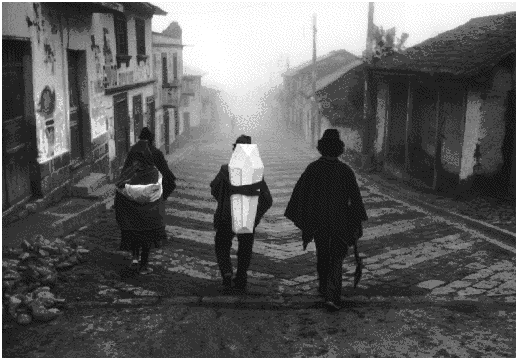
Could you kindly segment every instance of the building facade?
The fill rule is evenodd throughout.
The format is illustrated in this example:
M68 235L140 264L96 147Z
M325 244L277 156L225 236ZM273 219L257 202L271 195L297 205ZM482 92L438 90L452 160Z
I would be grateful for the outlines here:
M157 123L154 129L157 146L163 151L168 154L172 151L173 144L182 131L180 124L181 116L181 102L183 63L183 48L181 34L181 29L177 23L173 22L168 28L161 33L153 33L153 56L155 77L157 81L155 85L155 95L158 105L156 109L156 113Z
M148 3L2 3L3 95L3 213L16 211L31 199L38 199L39 204L54 203L69 194L74 184L93 173L106 175L109 179L117 177L128 150L135 139L135 130L142 123L153 123L155 108L151 38L151 20L153 15L167 13Z
M283 74L283 82L284 104L283 115L288 126L297 130L310 142L313 135L317 141L326 128L339 126L343 137L345 137L347 146L353 149L360 147L361 138L355 131L346 127L344 121L345 113L341 115L340 109L344 103L352 79L357 79L357 74L349 78L344 75L354 71L363 63L358 57L344 50L338 50L317 58L316 65L317 70L316 77L316 99L312 99L312 62L306 63L289 70ZM313 102L317 100L320 122L321 120L320 134L316 133L314 129L315 124L313 112Z
M201 123L202 111L201 86L201 75L194 75L184 74L182 78L182 86L181 105L182 117L180 123L181 132L188 136L190 131L197 131Z
M375 98L372 109L375 116L372 153L378 167L399 177L413 179L430 188L447 193L459 193L470 192L476 178L480 187L493 196L515 196L515 171L516 75L515 41L516 12L473 19L469 22L408 49L403 53L381 61L370 68Z

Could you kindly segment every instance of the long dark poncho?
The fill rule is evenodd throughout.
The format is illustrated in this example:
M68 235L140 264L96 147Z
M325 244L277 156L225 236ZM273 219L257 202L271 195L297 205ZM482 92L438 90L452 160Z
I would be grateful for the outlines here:
M145 203L140 203L128 198L117 190L115 197L115 206L116 220L122 232L121 246L121 250L130 250L135 241L150 242L156 247L159 247L165 236L165 208L163 196L155 202ZM146 185L156 183L159 177L158 169L154 165L153 158L146 141L140 141L133 146L129 153L118 182L116 183L117 189L123 189L125 184L136 185Z

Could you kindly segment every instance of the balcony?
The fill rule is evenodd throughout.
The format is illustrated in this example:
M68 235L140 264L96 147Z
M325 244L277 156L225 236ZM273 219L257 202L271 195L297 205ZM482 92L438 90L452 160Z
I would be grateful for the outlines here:
M177 88L181 86L180 80L177 78L176 78L171 81L166 83L162 83L162 88L169 88L167 89Z
M178 93L179 92L175 89L164 89L161 96L162 106L165 108L177 108L179 104Z

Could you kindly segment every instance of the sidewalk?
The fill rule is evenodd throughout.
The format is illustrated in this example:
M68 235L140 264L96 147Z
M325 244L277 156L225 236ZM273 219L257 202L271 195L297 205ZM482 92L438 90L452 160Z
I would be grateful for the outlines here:
M27 241L36 235L40 234L47 238L63 237L87 225L97 218L103 210L111 208L113 204L113 197L114 193L110 193L108 196L97 200L68 197L63 199L60 203L42 211L32 214L21 220L12 223L2 228L2 249L13 248L17 248L25 238ZM208 141L204 138L211 135L207 134L199 139L190 140L188 144L181 148L175 149L173 153L164 156L174 171L174 164L180 161L186 156L202 141Z
M363 170L352 157L344 155L342 159L346 162L358 173L374 182L385 191L402 200L406 200L414 202L430 211L453 217L457 220L465 222L472 226L489 234L492 236L503 237L514 246L516 242L516 205L515 201L506 201L485 196L479 196L472 199L457 199L439 194L429 189L420 187L413 182L394 178L380 172L372 172Z

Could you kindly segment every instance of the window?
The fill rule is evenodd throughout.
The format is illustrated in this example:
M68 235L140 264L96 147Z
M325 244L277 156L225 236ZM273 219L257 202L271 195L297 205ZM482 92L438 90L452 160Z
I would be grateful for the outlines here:
M116 40L116 49L117 55L128 55L128 47L127 26L126 19L124 15L114 15L115 34Z
M174 79L176 80L178 76L178 64L177 53L174 53L173 56L173 69Z
M162 82L163 84L167 84L168 83L168 79L167 62L167 57L166 53L162 53Z
M145 55L146 53L145 38L145 21L141 19L136 18L135 21L136 32L136 36L137 54L140 55Z

